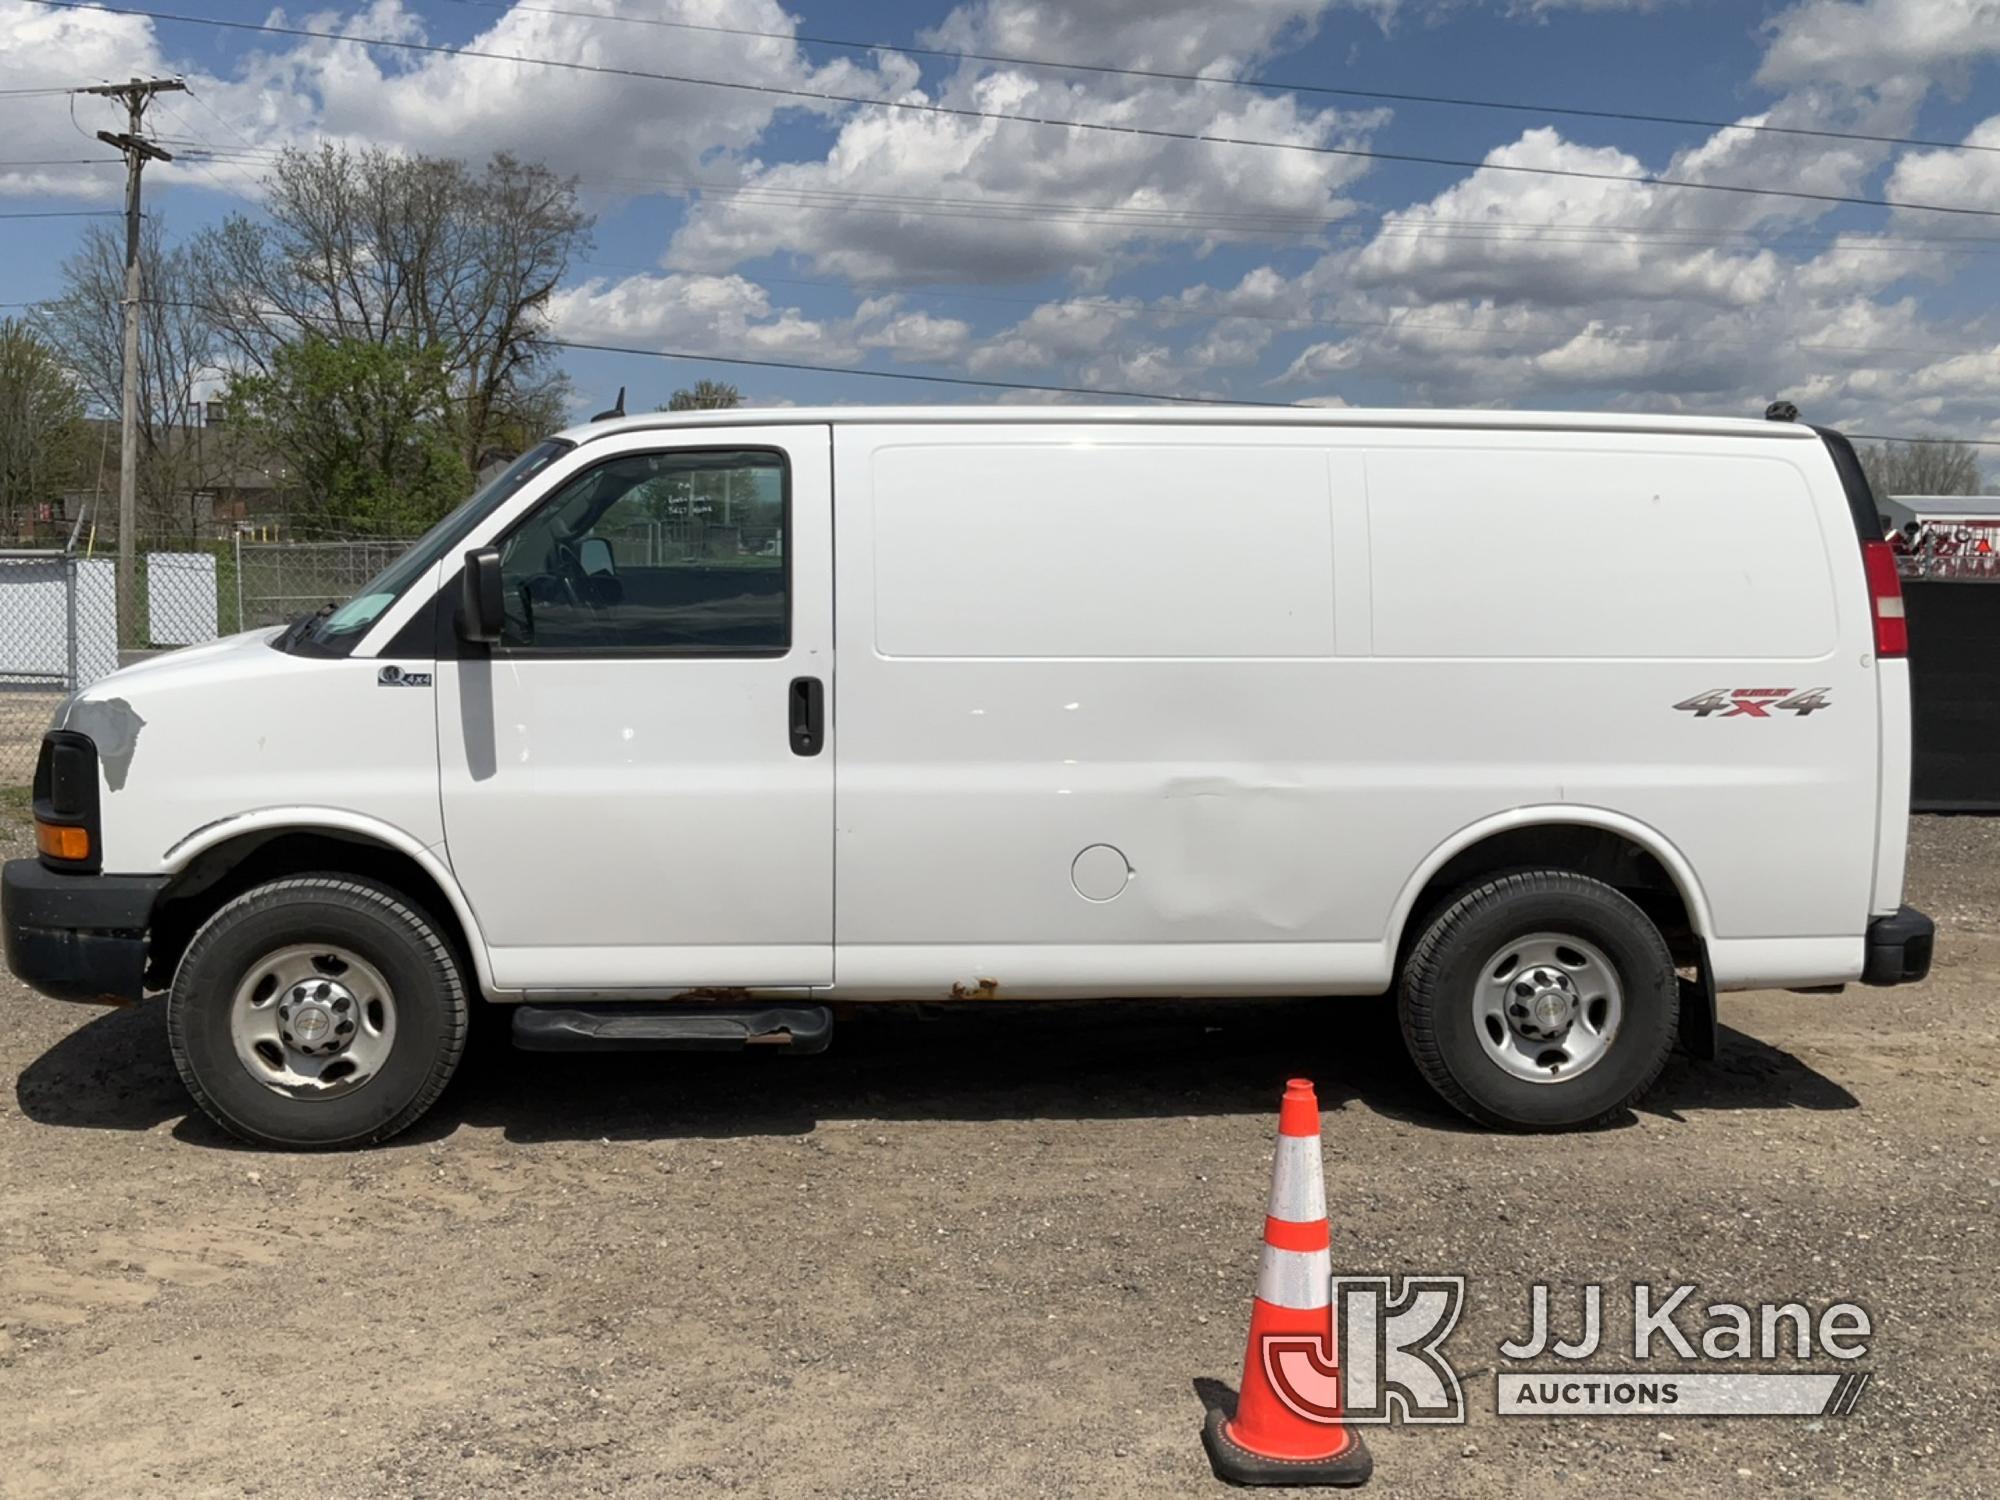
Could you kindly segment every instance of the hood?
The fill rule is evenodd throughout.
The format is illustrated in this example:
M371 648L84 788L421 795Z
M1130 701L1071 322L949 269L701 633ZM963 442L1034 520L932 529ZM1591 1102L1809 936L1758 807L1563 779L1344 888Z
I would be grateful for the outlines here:
M271 626L216 639L199 645L179 648L149 656L106 675L75 694L75 698L116 695L124 688L143 681L149 684L167 675L202 669L226 659L269 648L269 643L285 627Z
M329 659L296 657L272 649L270 643L282 627L267 627L156 655L113 672L73 694L58 708L51 727L76 731L89 736L98 749L108 790L121 791L141 734L149 723L169 722L176 736L210 738L225 722L243 719L278 682L323 668Z
M58 705L49 727L56 729L70 728L88 734L104 726L104 705L115 705L117 711L127 710L129 699L150 697L185 683L205 682L256 673L281 657L269 644L283 627L266 627L147 657L108 674L71 694Z

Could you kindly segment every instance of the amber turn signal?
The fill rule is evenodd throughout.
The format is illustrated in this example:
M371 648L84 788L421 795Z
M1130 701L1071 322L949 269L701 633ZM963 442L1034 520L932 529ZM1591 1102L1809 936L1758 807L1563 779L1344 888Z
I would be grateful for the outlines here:
M36 825L37 846L42 854L63 860L78 861L87 859L90 854L90 835L86 827L55 825L37 820Z

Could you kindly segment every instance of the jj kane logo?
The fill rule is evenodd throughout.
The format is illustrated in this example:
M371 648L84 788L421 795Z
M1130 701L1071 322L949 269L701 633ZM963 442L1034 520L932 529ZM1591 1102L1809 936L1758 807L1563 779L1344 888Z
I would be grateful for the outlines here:
M1693 1304L1697 1287L1683 1284L1663 1291L1642 1282L1630 1287L1630 1368L1582 1368L1605 1348L1605 1296L1601 1285L1584 1285L1575 1339L1554 1336L1548 1285L1531 1286L1528 1332L1498 1346L1504 1360L1540 1363L1552 1355L1557 1366L1498 1374L1496 1408L1500 1415L1843 1415L1852 1410L1872 1376L1845 1366L1866 1356L1873 1324L1866 1310L1851 1302L1835 1302L1816 1313L1803 1301ZM1774 1368L1823 1358L1837 1363L1830 1371ZM1663 1370L1649 1363L1657 1359L1696 1366Z
M1816 1312L1804 1301L1695 1303L1696 1286L1631 1285L1629 1342L1607 1339L1606 1292L1598 1283L1581 1287L1573 1339L1558 1331L1548 1284L1530 1287L1528 1329L1498 1346L1505 1365L1495 1376L1498 1415L1651 1416L1844 1415L1853 1410L1872 1376L1852 1366L1867 1355L1874 1327L1867 1310L1851 1302L1833 1302ZM1293 1414L1315 1423L1463 1424L1468 1416L1462 1385L1443 1348L1464 1312L1467 1279L1457 1276L1334 1276L1331 1280L1332 1339L1295 1333L1261 1335L1259 1357L1274 1393ZM1799 1363L1829 1361L1831 1368L1799 1369Z

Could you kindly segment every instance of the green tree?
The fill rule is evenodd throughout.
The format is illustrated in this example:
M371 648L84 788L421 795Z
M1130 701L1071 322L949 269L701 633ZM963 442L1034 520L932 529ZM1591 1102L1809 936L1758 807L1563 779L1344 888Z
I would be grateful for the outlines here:
M567 394L554 378L554 353L544 342L547 301L575 258L589 247L591 219L576 206L576 180L499 153L482 170L456 160L326 146L316 151L285 150L267 175L261 215L236 215L198 239L195 251L210 302L222 307L222 327L237 362L257 373L271 373L272 361L306 329L327 340L414 345L437 351L447 376L455 443L471 471L546 434L551 409Z
M273 451L285 460L299 491L304 529L321 534L416 535L470 492L470 470L458 446L451 408L452 373L447 351L403 340L329 339L310 334L267 351L266 373L238 377L230 386L230 399Z
M675 390L666 404L658 409L673 412L696 410L737 408L742 404L742 396L734 385L702 378L692 387Z
M19 537L38 503L58 498L62 490L76 482L82 448L83 396L57 351L28 320L0 319L0 512L11 535Z

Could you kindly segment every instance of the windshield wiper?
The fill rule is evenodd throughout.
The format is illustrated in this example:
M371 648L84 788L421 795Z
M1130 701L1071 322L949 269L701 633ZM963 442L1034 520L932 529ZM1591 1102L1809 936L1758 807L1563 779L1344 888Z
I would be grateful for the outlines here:
M331 614L337 606L331 601L315 611L301 614L292 620L274 643L279 650L289 650L296 646L318 621Z

